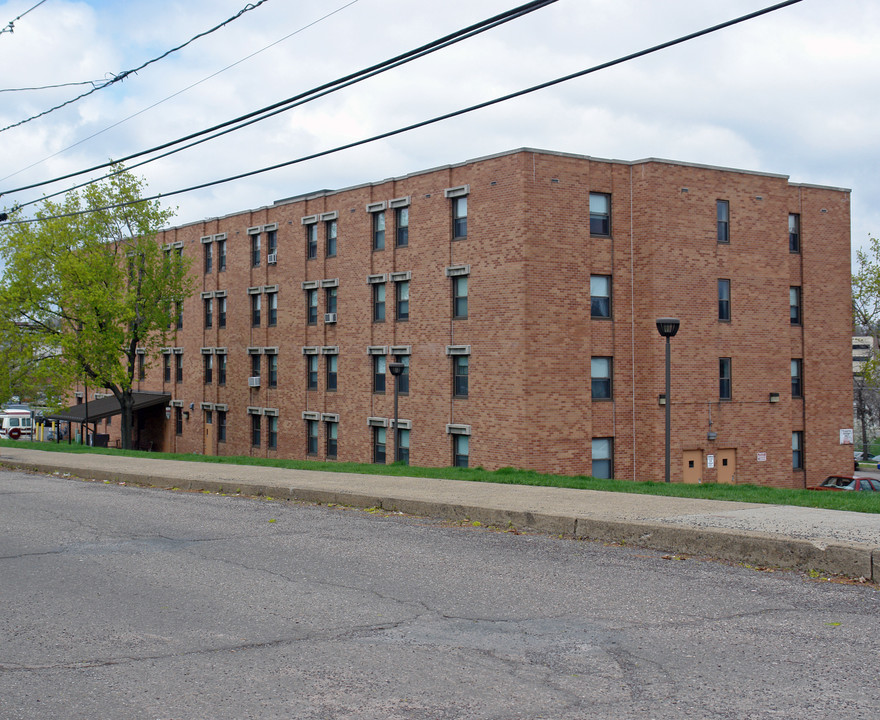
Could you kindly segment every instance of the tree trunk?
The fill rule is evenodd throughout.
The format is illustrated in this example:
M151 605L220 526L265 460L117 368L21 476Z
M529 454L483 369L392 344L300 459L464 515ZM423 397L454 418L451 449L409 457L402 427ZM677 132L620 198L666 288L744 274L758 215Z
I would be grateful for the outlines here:
M121 448L127 450L132 449L133 404L133 392L130 390L123 390L119 396L119 400L121 411Z

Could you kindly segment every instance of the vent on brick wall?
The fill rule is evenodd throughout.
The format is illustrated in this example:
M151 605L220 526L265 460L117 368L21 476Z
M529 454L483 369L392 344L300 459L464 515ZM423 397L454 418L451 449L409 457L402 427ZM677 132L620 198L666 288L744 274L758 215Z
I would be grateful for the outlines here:
M260 387L260 382L261 378L258 376L253 376L248 378L248 386L253 388Z
M337 323L337 313L325 313L324 318L324 323Z
M269 253L267 257L267 263L270 264L276 264L277 262L277 253Z

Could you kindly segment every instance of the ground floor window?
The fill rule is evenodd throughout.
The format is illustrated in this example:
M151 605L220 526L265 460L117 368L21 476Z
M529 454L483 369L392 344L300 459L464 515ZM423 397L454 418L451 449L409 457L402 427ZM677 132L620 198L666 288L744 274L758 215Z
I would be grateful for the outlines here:
M261 415L252 415L252 447L259 447L261 444Z
M396 452L397 456L396 460L408 466L409 462L410 436L410 429L398 429L397 432Z
M803 431L793 431L792 437L793 469L804 469Z
M218 433L217 431L218 442L225 443L226 441L227 415L226 411L221 411L217 410L217 417Z
M592 477L606 479L613 477L613 438L593 438L592 443Z
M337 456L338 446L338 422L326 422L326 441L327 443L326 454L328 458L334 458Z
M386 428L382 427L373 427L373 462L377 464L385 464L386 460Z
M268 416L267 418L268 448L273 449L277 449L278 423L278 416Z
M453 441L453 463L455 467L468 467L469 463L469 436L465 435L452 435Z
M309 455L317 455L318 451L318 420L307 420L307 451Z

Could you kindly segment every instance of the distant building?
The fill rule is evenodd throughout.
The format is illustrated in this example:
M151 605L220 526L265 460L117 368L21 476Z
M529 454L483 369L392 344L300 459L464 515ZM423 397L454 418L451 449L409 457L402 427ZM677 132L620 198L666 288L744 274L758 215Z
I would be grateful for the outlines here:
M873 355L874 340L872 336L852 336L852 361L853 365L852 370L854 376L863 374L865 364L870 360Z
M841 445L841 430L851 428L849 191L789 182L787 176L650 159L629 162L522 149L335 191L326 190L278 201L273 205L170 229L157 240L194 258L200 291L186 302L176 338L152 367L144 366L137 390L166 393L171 399L158 446L167 451L384 463L394 458L392 361L403 362L397 440L410 464L428 466L511 466L555 473L662 480L664 464L664 342L655 328L656 317L680 317L682 327L672 342L672 477L679 482L741 482L800 488L850 466L850 447Z

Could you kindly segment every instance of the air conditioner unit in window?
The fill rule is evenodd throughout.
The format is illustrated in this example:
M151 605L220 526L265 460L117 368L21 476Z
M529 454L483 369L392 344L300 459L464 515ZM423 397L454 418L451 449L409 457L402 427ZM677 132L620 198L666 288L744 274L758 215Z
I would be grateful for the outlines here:
M270 264L276 264L277 262L277 253L269 253L267 259L267 263Z
M324 318L324 323L337 323L337 313L325 313Z
M260 382L261 378L258 376L248 377L248 387L260 387Z

